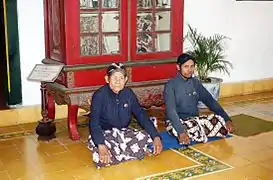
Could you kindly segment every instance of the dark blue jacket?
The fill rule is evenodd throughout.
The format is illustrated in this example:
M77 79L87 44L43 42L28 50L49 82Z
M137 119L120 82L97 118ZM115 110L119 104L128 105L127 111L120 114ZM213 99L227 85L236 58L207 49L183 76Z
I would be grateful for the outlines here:
M126 87L117 94L110 89L109 85L105 85L96 91L93 95L91 105L91 109L89 124L91 136L93 141L96 145L100 144L104 144L104 140L103 130L108 130L113 128L117 128L119 129L123 128L127 128L132 118L132 113L135 115L138 122L150 135L153 138L159 135L157 131L145 110L143 110L138 101L135 94L131 89Z
M186 80L180 75L182 74L177 74L174 78L168 81L165 86L164 93L164 97L166 108L166 119L170 120L172 125L176 131L180 134L184 132L183 126L181 125L180 120L181 119L195 116L199 116L198 101L202 101L208 108L216 114L221 116L227 121L231 119L228 115L219 104L212 96L204 87L199 80L195 78L191 78Z

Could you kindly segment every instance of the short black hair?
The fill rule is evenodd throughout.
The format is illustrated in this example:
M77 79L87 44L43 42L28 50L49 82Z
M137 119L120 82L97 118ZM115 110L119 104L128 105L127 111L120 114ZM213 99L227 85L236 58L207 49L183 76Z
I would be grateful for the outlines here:
M189 60L195 61L193 62L196 63L195 59L192 55L185 53L181 54L180 56L178 56L177 60L177 64L181 65L188 61Z

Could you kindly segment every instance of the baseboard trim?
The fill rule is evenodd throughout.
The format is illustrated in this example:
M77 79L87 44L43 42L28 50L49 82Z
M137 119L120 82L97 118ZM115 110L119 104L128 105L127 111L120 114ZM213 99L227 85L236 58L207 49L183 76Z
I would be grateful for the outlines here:
M34 106L29 106L21 107L16 109L12 109L0 111L0 115L1 119L0 123L0 127L16 125L20 124L37 122L37 124L40 119L41 121L41 106L39 105L32 105ZM56 108L56 115L55 113L56 119L67 118L67 114L68 114L66 105L57 105ZM78 115L82 115L86 113L85 111L80 109L78 113Z
M264 79L247 81L232 83L223 83L221 86L220 94L220 98L230 97L235 96L252 94L266 92L273 91L273 78L268 78Z
M269 78L267 79L255 80L251 81L247 81L232 83L223 83L221 86L220 98L224 98L229 97L243 95L258 93L273 91L273 78ZM41 118L41 109L40 105L36 105L32 106L28 106L15 109L12 109L0 111L0 115L1 119L0 123L0 127L29 123L38 122ZM67 106L63 105L59 106L56 106L56 119L65 118L67 117ZM86 113L84 110L79 110L79 115L82 115Z

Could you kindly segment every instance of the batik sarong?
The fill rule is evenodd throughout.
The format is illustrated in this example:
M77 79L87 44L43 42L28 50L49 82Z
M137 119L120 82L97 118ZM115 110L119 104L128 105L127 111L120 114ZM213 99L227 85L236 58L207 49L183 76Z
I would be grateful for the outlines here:
M121 163L122 162L131 160L142 159L146 156L144 155L151 153L148 147L153 142L150 136L147 132L143 130L139 130L131 128L125 128L121 129L113 128L112 130L108 130L104 131L105 143L105 144L108 148L112 156L111 159L111 163L107 164L100 162L99 157L98 148L97 148L92 140L91 135L89 135L88 142L88 147L92 152L93 156L93 160L95 164L98 169L105 166L108 166Z
M206 115L197 117L193 117L184 119L180 119L180 121L190 139L193 141L199 142L203 142L203 143L207 142L209 137L225 137L228 133L228 131L225 124L225 121L221 116L212 114L213 115ZM166 129L169 133L170 134L175 136L178 137L178 135L176 131L172 126L170 120L166 120Z

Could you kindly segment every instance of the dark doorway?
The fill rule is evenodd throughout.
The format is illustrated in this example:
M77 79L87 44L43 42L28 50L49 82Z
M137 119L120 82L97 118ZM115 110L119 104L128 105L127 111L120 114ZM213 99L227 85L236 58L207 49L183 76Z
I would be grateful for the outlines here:
M0 19L1 23L0 25L0 29L2 33L0 40L0 59L0 110L6 109L10 106L18 105L22 103L22 95L21 80L20 57L19 46L18 25L17 4L17 0L0 0L0 11L1 15Z
M1 10L0 8L1 13L1 17L0 32L2 32L2 34L0 38L0 49L1 47L0 54L0 90L0 110L5 109L8 107L6 103L7 101L5 97L7 93L7 89L5 87L5 83L4 78L5 80L5 75L4 70L5 72L7 64L6 61L6 51L5 34L5 29L4 10L3 1L1 0Z

